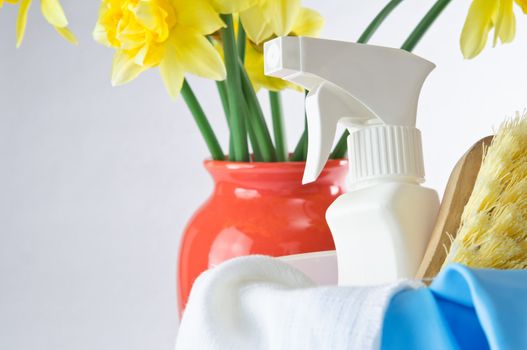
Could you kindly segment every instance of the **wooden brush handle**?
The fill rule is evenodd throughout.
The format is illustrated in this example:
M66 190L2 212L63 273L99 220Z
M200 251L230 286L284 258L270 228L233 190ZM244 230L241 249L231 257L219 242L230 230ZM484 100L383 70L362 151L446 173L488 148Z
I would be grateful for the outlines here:
M432 232L431 239L428 246L416 277L427 280L435 277L439 272L445 260L452 241L457 233L464 208L472 192L482 162L485 149L489 146L492 140L493 136L487 136L479 141L470 148L457 163L451 174L445 191L434 228Z

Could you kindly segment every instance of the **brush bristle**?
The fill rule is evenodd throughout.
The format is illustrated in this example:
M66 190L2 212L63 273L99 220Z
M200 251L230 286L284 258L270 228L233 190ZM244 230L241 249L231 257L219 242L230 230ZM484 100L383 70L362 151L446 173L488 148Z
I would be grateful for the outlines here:
M487 151L478 174L473 191L464 209L459 229L446 259L445 265L452 262L458 262L473 267L507 269L527 269L527 114L521 115L517 112L516 117L502 124Z

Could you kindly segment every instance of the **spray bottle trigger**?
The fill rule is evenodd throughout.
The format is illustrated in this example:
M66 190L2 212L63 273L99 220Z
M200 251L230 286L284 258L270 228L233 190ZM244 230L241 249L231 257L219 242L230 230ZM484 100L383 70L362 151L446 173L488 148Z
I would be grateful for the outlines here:
M317 179L330 156L336 134L337 126L341 121L345 121L348 126L354 125L359 126L373 120L378 120L377 116L361 102L344 90L336 85L326 81L322 83L308 93L305 101L306 107L308 133L309 143L305 169L302 183L305 184L313 182Z

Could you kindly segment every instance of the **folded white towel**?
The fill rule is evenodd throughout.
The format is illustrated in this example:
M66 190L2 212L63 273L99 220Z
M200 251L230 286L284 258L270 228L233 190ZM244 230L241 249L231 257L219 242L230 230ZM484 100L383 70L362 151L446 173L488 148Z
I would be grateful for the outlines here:
M406 280L387 285L371 287L316 287L312 281L302 273L283 262L265 256L251 256L230 260L204 273L196 280L182 319L176 346L176 350L239 349L285 349L289 350L300 349L378 349L384 313L391 297L399 291L419 286L417 282Z

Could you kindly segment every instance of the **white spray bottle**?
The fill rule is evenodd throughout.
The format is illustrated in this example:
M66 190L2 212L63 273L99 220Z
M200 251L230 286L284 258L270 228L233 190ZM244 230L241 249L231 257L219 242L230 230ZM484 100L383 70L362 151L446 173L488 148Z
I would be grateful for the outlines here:
M327 210L326 218L334 239L337 253L339 285L368 285L386 283L402 278L413 278L423 257L439 209L439 201L436 191L420 186L424 179L424 169L420 131L415 126L418 97L424 80L435 66L430 62L403 50L369 45L302 37L280 37L265 43L265 74L287 80L303 87L309 91L306 101L309 143L303 183L308 183L316 180L330 155L339 122L351 131L348 139L350 190L338 198Z

